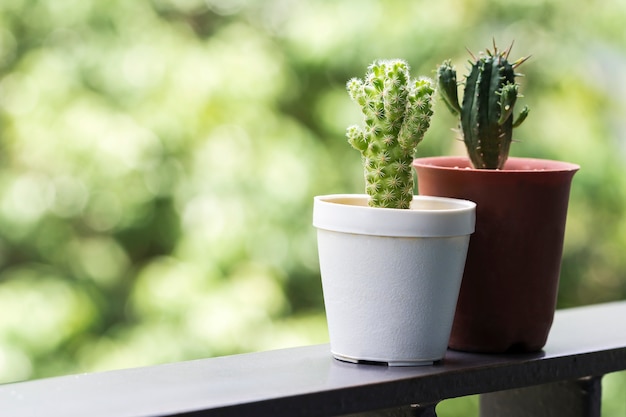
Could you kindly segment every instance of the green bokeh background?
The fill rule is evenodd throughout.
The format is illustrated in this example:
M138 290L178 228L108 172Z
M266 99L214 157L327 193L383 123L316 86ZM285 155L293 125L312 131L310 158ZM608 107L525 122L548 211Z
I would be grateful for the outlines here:
M582 165L572 188L559 301L560 308L626 299L626 30L626 3L620 0L570 2L566 0L448 0L407 2L399 0L2 0L0 7L0 383L325 342L327 337L311 211L314 194L363 191L359 156L344 140L345 127L360 120L358 108L350 101L344 87L350 77L363 75L368 64L378 58L405 58L415 74L433 75L437 64L450 57L462 73L469 55L464 48L477 52L490 45L494 37L502 48L515 41L512 57L533 55L521 68L522 102L532 108L529 118L517 132L512 154L565 160ZM456 121L438 101L432 126L418 152L423 156L465 153L451 130ZM626 375L619 373L605 377L603 416L626 416ZM476 409L477 397L443 402L438 408L441 416L459 416Z

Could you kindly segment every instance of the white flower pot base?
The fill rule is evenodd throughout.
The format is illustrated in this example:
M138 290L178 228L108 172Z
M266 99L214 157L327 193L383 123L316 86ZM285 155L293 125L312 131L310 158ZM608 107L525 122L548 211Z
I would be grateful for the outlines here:
M385 365L391 367L397 367L420 366L427 366L432 365L437 361L429 360L413 360L385 361L352 357L343 355L337 354L331 351L333 357L338 360L343 362L347 362L357 364L368 364Z

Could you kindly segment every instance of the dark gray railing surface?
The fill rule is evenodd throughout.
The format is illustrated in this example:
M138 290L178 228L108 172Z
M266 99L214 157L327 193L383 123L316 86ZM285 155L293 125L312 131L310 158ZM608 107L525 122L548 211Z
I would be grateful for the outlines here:
M424 367L390 368L386 366L342 363L331 358L328 345L318 345L214 358L116 371L49 378L0 386L0 417L33 416L105 416L109 417L186 415L209 416L332 416L397 408L399 416L405 409L407 415L434 415L434 404L448 398L506 390L482 406L482 415L494 416L526 394L523 388L541 385L554 386L558 381L582 383L588 388L583 411L568 415L598 415L599 376L626 369L626 301L557 311L547 345L542 352L531 354L486 355L449 351L441 363ZM506 393L514 393L511 400L506 398ZM564 403L573 404L567 397ZM527 398L537 398L535 393ZM574 388L577 398L579 389Z

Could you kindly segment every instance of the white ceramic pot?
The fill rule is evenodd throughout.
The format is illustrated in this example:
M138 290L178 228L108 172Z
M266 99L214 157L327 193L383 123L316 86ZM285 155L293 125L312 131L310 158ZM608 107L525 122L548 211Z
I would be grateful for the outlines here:
M442 359L446 352L462 277L470 236L474 232L475 216L475 204L471 201L437 197L415 196L410 210L375 208L367 206L368 195L327 195L314 198L313 224L317 229L318 247L323 290L332 354L336 359L352 362L382 362L392 366L426 365Z

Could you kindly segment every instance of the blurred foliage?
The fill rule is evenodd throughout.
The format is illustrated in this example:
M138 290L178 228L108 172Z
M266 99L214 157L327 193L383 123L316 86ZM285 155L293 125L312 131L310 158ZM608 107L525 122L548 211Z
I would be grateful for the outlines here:
M363 74L367 65L376 58L405 58L415 74L432 75L437 64L450 57L461 70L468 57L465 47L475 52L489 46L493 37L502 47L515 40L514 56L533 55L522 68L522 102L532 109L528 120L517 132L512 154L567 160L583 166L574 181L568 221L559 308L626 299L626 75L626 3L618 0L574 2L563 0L449 0L404 2L400 0L163 0L141 1L99 0L3 0L0 4L0 334L0 382L141 365L327 341L311 209L314 194L363 191L360 160L344 139L344 128L360 118L344 89L346 80ZM447 112L439 110L419 151L423 156L464 152L449 129L456 123Z

